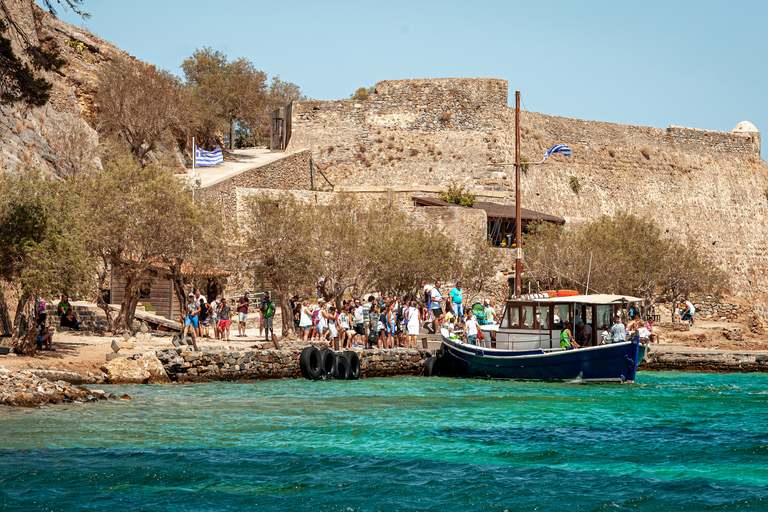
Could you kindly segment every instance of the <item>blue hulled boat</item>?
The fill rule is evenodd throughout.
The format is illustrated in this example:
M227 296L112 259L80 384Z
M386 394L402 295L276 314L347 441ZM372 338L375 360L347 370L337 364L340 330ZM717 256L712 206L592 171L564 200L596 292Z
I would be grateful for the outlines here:
M628 303L634 303L637 310L642 310L642 299L628 296L608 295L582 295L584 296L552 297L533 296L507 302L498 324L481 326L485 340L472 345L453 338L447 328L441 331L443 344L436 359L428 363L427 373L475 377L515 379L520 380L575 380L602 382L634 382L637 366L647 352L648 345L640 340L637 334L627 337L628 341L603 344L599 330L612 324L612 318L619 310L624 311ZM582 340L583 346L577 349L564 349L560 347L560 336L568 321L572 325L582 323L591 328L591 332Z

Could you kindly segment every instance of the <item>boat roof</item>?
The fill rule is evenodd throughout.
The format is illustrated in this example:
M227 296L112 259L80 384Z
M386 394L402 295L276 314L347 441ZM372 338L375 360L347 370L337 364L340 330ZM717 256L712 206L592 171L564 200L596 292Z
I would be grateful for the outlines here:
M533 301L538 302L560 303L567 302L583 304L602 304L619 303L623 301L630 302L643 302L642 298L625 295L603 294L591 294L589 295L579 295L560 297L533 299Z

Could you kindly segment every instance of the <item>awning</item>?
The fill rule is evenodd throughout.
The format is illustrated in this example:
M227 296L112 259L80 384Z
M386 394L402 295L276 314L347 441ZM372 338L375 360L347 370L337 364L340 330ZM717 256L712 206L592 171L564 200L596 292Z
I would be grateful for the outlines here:
M515 205L506 205L490 202L477 201L472 208L485 210L489 220L515 220L516 216ZM524 208L521 207L521 221L532 221L539 220L561 224L565 224L565 219L544 213ZM457 207L464 208L461 206L434 198L413 196L412 199L415 204L423 206L436 206Z

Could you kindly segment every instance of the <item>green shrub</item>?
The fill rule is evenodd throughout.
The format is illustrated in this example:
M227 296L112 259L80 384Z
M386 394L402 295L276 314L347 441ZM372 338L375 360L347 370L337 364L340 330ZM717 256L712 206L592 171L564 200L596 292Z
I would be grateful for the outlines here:
M440 194L440 199L447 202L467 207L472 207L476 200L476 194L469 191L462 186L457 184L451 179L448 190Z

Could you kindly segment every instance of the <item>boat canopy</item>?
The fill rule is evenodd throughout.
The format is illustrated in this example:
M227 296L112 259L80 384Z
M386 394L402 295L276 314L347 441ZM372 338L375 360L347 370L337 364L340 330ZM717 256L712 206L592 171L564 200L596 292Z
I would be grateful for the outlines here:
M601 294L592 294L588 295L582 295L536 299L535 302L542 302L561 303L565 302L581 304L603 304L620 303L624 301L629 302L643 302L642 298L625 295Z

